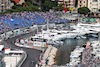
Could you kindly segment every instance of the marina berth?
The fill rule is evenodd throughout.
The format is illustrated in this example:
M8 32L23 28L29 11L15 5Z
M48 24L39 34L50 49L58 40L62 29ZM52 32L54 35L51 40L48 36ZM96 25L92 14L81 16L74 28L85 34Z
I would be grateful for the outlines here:
M98 28L100 25L94 24L85 24L79 23L76 25L72 26L70 26L76 30L72 30L80 33L78 34L81 34L82 32L83 35L88 34L89 36L98 37L98 35L97 35L99 31L99 28Z
M32 62L36 61L35 62L36 65L36 63L42 67L49 67L56 64L60 65L63 64L69 65L68 67L75 67L79 66L82 67L81 64L82 64L87 67L95 67L95 66L100 64L100 44L99 40L97 43L96 41L92 42L86 42L89 41L89 37L98 38L98 34L100 31L100 24L90 24L78 23L76 20L75 23L71 22L72 23L67 23L67 19L61 19L60 16L56 15L56 13L44 12L32 12L28 11L30 12L21 12L8 14L0 16L0 27L1 25L0 31L1 33L0 38L1 36L3 40L4 38L4 43L8 42L8 44L10 40L6 40L8 39L16 36L17 37L15 38L20 37L20 38L16 39L16 42L14 41L11 42L11 44L13 44L13 43L17 46L22 48L22 47L26 47L25 48L24 50L28 48L31 48L31 50L25 51L29 54L31 54L31 51L35 52L36 57L37 56L36 54L40 55L37 51L37 54L33 49L43 50L39 52L42 52L38 62L37 63L37 58L34 58L33 57ZM12 61L19 61L20 59L23 55L21 55L25 52L23 50L19 50L11 51L10 48L6 48L5 53L6 54L9 56L9 55L14 58L9 60L10 61L6 60L5 61L9 62L10 65L7 66L11 67L15 67L16 66L11 66L10 60ZM19 36L18 35L22 35L20 34L25 34L25 37ZM24 63L27 63L27 61L30 61L31 55L28 56L30 56L28 60ZM80 45L81 42L82 44L84 40L86 43ZM25 38L28 33L29 38ZM14 62L14 64L17 64L19 62ZM18 57L18 60L16 60L15 56L16 57ZM57 55L57 62L55 59ZM58 60L58 58L60 61L60 63L56 63L59 62ZM0 49L1 51L2 49L2 45ZM8 57L4 59L9 59L9 57ZM13 45L11 45L9 46L13 47ZM58 24L61 23L63 24ZM97 39L92 39L95 40ZM30 53L27 52L29 51ZM92 66L91 64L92 62ZM68 66L64 66L66 67ZM81 46L83 47L80 47ZM63 53L64 52L66 53ZM65 61L62 61L63 60ZM34 59L34 61L33 60Z
M98 24L99 23L95 24L85 24L79 23L81 24L77 24L77 26L80 26L88 29L89 30L95 31L96 32L100 32L100 23Z
M76 46L76 48L71 52L70 57L70 62L65 65L69 66L68 65L72 67L81 63L81 59L82 53L84 50L84 48L82 47Z

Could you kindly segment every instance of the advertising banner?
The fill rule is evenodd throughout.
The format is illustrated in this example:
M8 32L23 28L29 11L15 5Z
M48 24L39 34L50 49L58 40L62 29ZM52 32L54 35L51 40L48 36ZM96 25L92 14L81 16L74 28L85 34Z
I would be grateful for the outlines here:
M82 21L85 22L96 22L96 19L94 18L82 18Z

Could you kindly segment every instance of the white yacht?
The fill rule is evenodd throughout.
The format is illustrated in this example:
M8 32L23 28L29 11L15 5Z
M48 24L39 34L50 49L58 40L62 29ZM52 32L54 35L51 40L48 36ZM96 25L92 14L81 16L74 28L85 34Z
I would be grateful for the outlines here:
M75 26L70 26L73 27L75 29L76 29L77 32L80 32L80 34L89 34L89 35L94 37L98 37L97 34L99 32L99 28L95 28L100 26L96 24L95 25L91 24L80 24L82 23L78 24Z
M100 32L100 24L99 23L93 24L84 24L80 23L76 25L79 26L89 29L87 30L97 31L95 32Z

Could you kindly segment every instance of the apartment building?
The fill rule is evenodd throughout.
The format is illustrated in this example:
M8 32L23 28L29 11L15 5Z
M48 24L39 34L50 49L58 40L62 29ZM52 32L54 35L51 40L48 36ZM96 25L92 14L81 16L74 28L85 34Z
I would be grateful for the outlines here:
M78 8L83 7L88 7L88 0L78 0L78 7L77 5Z
M67 7L69 7L74 8L75 6L75 1L77 0L64 0L67 5ZM58 4L63 3L63 0L59 0L58 3ZM56 0L52 0L50 1L54 1Z
M100 8L100 0L88 0L88 7L91 11L92 12L98 12L98 11Z
M10 1L14 1L18 4L19 4L23 5L21 4L26 2L23 0L12 0Z
M8 0L0 0L0 12L4 12L9 9L11 9L11 8L14 4L10 2L12 1Z

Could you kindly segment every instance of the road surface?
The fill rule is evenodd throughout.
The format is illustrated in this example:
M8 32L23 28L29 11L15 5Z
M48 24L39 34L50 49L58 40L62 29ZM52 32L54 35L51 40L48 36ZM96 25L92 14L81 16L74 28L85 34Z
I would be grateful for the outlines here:
M21 67L35 67L36 62L40 59L39 58L41 51L39 50L26 48L21 48L14 45L15 44L11 42L15 42L16 39L20 37L25 38L26 38L32 35L34 33L30 33L28 34L20 35L16 37L8 39L9 40L3 41L4 46L5 45L9 45L7 46L13 48L18 49L22 49L27 53L27 57L25 61L24 62ZM35 64L33 65L32 66L31 61L34 61Z

